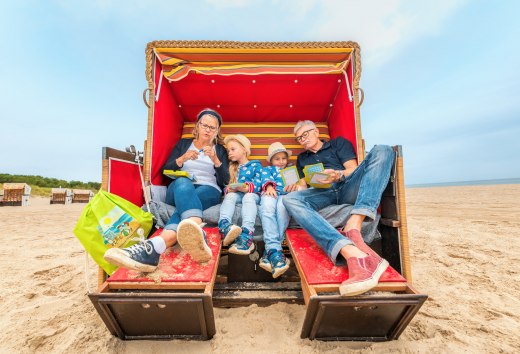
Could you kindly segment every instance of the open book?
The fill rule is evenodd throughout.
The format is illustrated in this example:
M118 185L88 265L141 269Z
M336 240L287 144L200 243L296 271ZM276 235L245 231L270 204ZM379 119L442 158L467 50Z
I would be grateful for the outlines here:
M195 175L190 173L186 171L178 170L177 171L171 170L165 170L164 169L163 174L170 178L175 180L175 179L180 177L184 177L188 178L193 181L196 181L196 179Z

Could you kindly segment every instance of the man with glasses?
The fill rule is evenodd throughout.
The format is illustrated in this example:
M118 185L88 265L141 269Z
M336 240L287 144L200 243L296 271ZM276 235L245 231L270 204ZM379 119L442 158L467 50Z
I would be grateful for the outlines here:
M379 279L388 266L388 262L371 249L363 240L360 231L364 218L375 219L381 196L388 182L394 158L394 151L390 146L377 145L371 150L363 161L358 166L355 152L351 143L343 137L338 137L327 142L319 139L319 130L312 121L305 120L297 123L294 129L296 140L306 150L297 157L297 168L300 176L304 176L303 170L305 166L322 163L327 177L318 182L325 184L332 184L330 188L308 188L303 177L298 183L284 187L288 193L283 202L288 212L316 241L327 254L333 263L339 265L347 263L349 278L340 285L340 293L344 296L352 296L364 293L377 285ZM338 231L327 222L317 211L332 204L350 204L354 206L342 230Z

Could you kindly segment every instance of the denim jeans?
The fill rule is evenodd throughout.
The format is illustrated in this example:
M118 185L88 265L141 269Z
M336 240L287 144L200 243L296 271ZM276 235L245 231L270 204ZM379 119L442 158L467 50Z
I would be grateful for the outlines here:
M331 188L325 189L312 188L288 194L283 200L285 206L289 213L316 241L334 263L344 263L343 258L338 259L338 255L341 249L352 242L341 234L316 212L329 205L349 204L354 205L351 214L364 215L371 219L375 218L382 194L388 183L394 158L394 151L390 146L382 145L376 145L356 169L344 181L333 184Z
M257 205L260 199L259 195L254 193L231 192L226 194L220 208L219 226L221 220L225 219L231 224L236 205L242 203L241 213L242 211L242 227L247 228L250 232L254 232L254 227L257 214Z
M281 251L282 247L281 245L284 239L285 233L289 223L290 218L286 209L283 203L283 198L286 196L279 196L276 198L265 195L261 196L260 209L260 214L266 251L273 249Z
M179 177L172 182L168 187L166 194L166 203L176 207L175 211L166 224L164 229L176 231L181 220L191 217L197 217L202 218L203 214L203 210L220 203L221 193L218 189L208 185L194 184L190 179L183 177Z

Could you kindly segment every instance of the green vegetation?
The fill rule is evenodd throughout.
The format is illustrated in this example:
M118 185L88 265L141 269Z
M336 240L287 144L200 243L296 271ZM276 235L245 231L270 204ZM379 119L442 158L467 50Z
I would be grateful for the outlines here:
M48 197L51 193L51 188L56 188L60 187L63 188L88 189L96 192L101 188L101 183L96 182L67 181L54 178L49 178L40 176L28 175L19 175L1 174L0 172L0 186L3 187L2 183L28 183L31 187L31 195Z

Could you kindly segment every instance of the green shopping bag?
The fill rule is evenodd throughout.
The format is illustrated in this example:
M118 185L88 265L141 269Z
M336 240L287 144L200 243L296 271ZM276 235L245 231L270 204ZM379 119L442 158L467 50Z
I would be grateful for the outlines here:
M113 247L124 248L136 243L140 239L145 239L152 227L152 214L144 211L140 208L132 203L114 194L100 190L85 207L73 231L85 249L99 266L101 266L107 274L111 275L118 267L105 261L103 257L106 250Z

